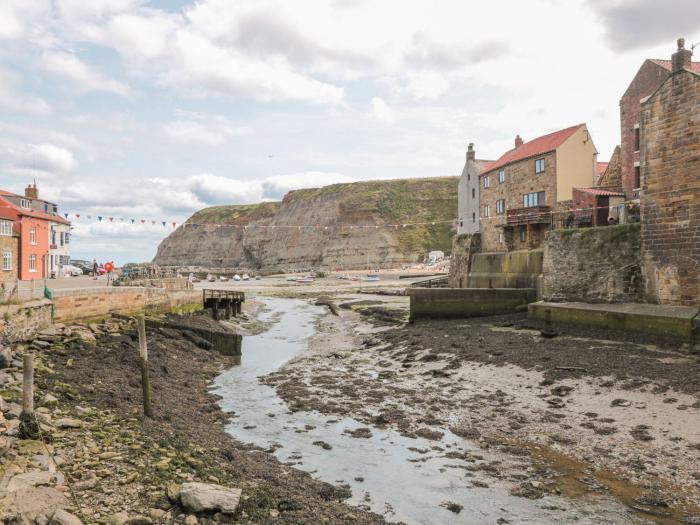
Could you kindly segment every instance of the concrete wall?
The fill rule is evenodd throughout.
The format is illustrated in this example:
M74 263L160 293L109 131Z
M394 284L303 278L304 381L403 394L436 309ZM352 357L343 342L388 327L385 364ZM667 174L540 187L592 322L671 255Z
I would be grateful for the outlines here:
M122 287L108 288L75 289L57 290L53 291L54 309L54 318L56 322L61 322L105 316L113 313L121 313L125 314L141 311L157 311L164 312L193 304L201 304L202 299L201 291L190 290L176 291L170 291L160 288Z
M44 299L17 304L13 304L0 306L0 342L9 343L31 339L36 333L50 326L52 322L52 306L51 301Z
M537 288L543 269L543 250L522 250L509 252L483 253L474 254L472 258L468 283L468 288Z
M480 249L480 234L477 233L472 235L466 234L455 236L452 247L448 285L452 288L463 288L468 286L468 282L471 264L471 259Z
M590 187L595 185L597 155L597 151L586 126L582 126L557 149L557 163L556 201L558 202L572 199L572 187Z
M650 300L665 304L700 305L700 187L697 183L700 179L700 75L687 70L680 70L669 77L658 90L642 107L641 139L642 143L642 176L643 190L641 198L642 248L646 288Z
M641 276L640 255L640 224L626 224L608 227L555 230L548 232L545 244L543 262L543 299L547 301L626 302L637 302L642 298L643 281Z
M442 288L438 289L412 288L407 291L410 297L410 320L422 318L477 317L514 312L519 308L536 300L536 291L532 289L462 289Z

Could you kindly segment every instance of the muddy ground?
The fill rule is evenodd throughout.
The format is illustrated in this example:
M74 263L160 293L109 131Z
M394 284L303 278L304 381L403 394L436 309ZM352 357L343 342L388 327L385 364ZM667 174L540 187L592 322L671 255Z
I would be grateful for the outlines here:
M484 448L504 452L505 459L494 464L465 456L467 478L474 477L476 488L491 479L510 482L511 493L535 499L551 493L584 500L611 496L628 506L630 523L700 523L700 360L680 341L595 329L556 325L557 337L542 338L539 327L520 315L461 320L424 321L404 325L405 309L382 305L383 297L336 297L338 317L330 315L319 320L319 333L306 353L265 379L294 410L316 410L329 415L349 415L371 426L395 428L407 436L438 437L448 429Z
M86 523L197 523L224 522L267 524L379 524L385 521L380 517L342 503L349 495L347 489L314 480L310 475L278 463L271 450L266 451L237 442L223 431L229 417L218 409L216 397L208 393L209 384L220 371L235 364L235 357L225 357L198 346L173 329L149 328L147 333L154 414L153 419L142 416L137 334L132 323L122 324L117 329L99 334L94 344L78 340L59 341L41 350L34 348L42 364L37 374L38 397L49 393L57 398L43 413L45 434L42 442L18 441L23 448L13 454L13 465L6 462L0 469L4 473L11 468L37 468L35 454L44 454L44 462L56 457L58 489L71 495L65 508ZM198 515L194 521L168 499L168 487L184 481L201 481L242 488L243 492L241 507L235 515ZM236 331L252 333L263 328L258 323L237 324ZM212 323L192 317L192 325L208 325ZM61 427L64 418L71 418L71 426Z

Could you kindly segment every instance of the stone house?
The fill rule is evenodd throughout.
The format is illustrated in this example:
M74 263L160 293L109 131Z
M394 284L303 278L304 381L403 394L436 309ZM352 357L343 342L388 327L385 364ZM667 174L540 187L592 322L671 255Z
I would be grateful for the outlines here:
M480 216L479 199L479 176L483 171L486 166L492 162L487 160L479 160L475 158L474 143L469 143L467 151L465 164L458 183L458 234L473 234L479 232L479 220Z
M19 237L14 230L14 222L9 214L4 213L5 210L0 209L0 256L2 259L0 266L0 283L8 283L16 281L18 277L18 265ZM2 294L0 294L0 299L2 299Z
M640 68L620 100L620 117L621 133L620 156L622 189L628 199L638 199L641 186L641 165L640 150L641 146L640 127L640 114L642 106L649 96L656 92L671 74L672 70L672 60L646 59ZM691 61L688 65L689 69L700 74L700 63Z
M569 211L574 187L591 187L596 181L597 151L585 124L580 124L525 142L516 135L515 147L487 166L480 176L481 247L484 252L542 248L545 234L554 225L564 220Z
M642 230L642 261L647 295L650 300L664 304L700 305L700 71L698 64L691 61L692 51L684 49L684 39L678 39L678 51L671 57L672 70L656 90L641 104L640 143L641 184L642 190L640 201Z

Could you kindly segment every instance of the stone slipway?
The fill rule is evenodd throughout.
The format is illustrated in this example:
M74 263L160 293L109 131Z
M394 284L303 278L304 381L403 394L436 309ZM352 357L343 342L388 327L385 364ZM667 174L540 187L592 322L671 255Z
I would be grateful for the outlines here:
M700 309L696 307L627 303L603 304L592 304L576 302L553 303L549 302L537 302L529 305L528 314L530 318L545 320L546 312L549 310L552 322L560 322L599 326L614 329L635 331L661 335L668 335L691 340L700 328Z

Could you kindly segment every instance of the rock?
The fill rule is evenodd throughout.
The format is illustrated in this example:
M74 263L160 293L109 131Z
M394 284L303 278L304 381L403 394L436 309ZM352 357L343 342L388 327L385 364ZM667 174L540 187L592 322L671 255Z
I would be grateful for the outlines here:
M42 399L42 404L46 405L50 405L54 404L58 402L58 398L49 393L47 393Z
M43 349L47 348L51 346L51 343L47 341L37 339L32 342L31 346L32 346L39 349Z
M129 518L124 525L151 525L153 522L150 517L137 515Z
M98 483L98 478L93 476L93 477L77 482L73 484L73 491L80 492L92 489L96 487Z
M614 399L611 403L612 408L613 407L628 407L632 405L631 401L619 398L618 399Z
M185 525L196 525L198 524L198 520L196 516L192 515L187 515L184 521Z
M128 522L129 518L128 514L124 511L113 514L107 521L107 525L124 525Z
M103 460L110 460L116 458L121 458L121 454L113 451L107 451L109 452L104 452L97 455L98 459Z
M573 389L573 387L565 385L560 385L556 387L554 387L551 391L552 395L563 397L567 396Z
M166 496L171 502L175 504L179 504L180 500L180 485L173 483L169 483L166 488Z
M82 521L76 516L62 509L58 509L53 515L49 521L49 525L82 525Z
M74 429L82 427L82 421L74 418L62 418L55 421L55 426L60 429Z
M16 403L9 403L5 412L5 417L8 419L18 419L22 412L22 408L20 404Z
M242 491L237 488L229 488L219 485L205 483L193 482L182 484L180 488L180 501L183 507L192 512L220 511L226 513L232 513L236 511L239 504Z
M162 519L167 513L165 510L153 508L149 510L149 514L150 518L154 521L158 521Z
M0 369L8 368L12 366L12 353L10 347L0 347Z
M32 471L19 474L17 474L12 477L7 485L6 490L8 492L13 492L18 490L27 488L54 485L59 481L59 476L58 474L45 471Z

